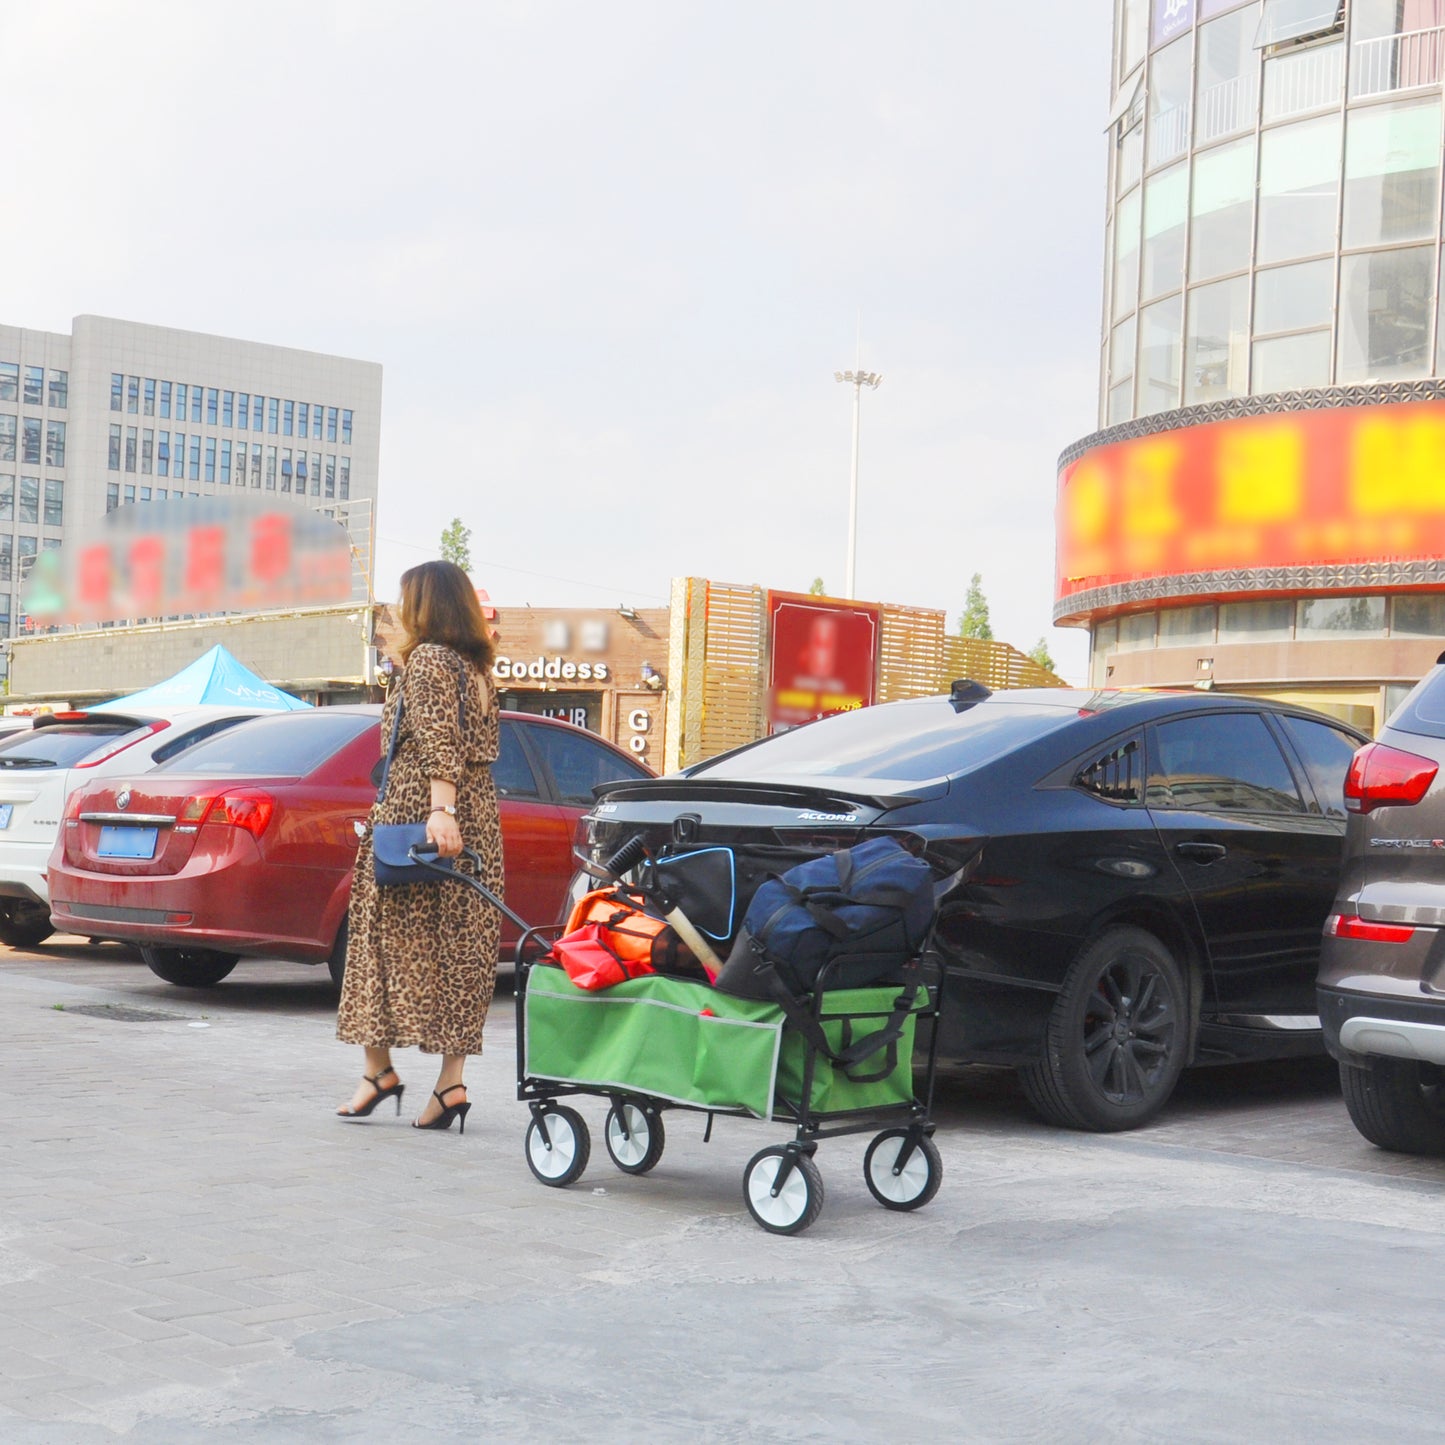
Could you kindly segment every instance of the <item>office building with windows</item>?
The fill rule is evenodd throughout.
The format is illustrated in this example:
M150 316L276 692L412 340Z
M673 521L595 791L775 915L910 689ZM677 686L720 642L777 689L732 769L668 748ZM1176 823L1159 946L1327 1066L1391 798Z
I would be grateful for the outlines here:
M94 316L79 316L68 335L0 325L0 639L25 630L19 595L33 558L121 507L180 497L247 495L284 507L309 507L337 518L351 530L360 563L356 594L369 597L371 577L371 522L378 487L381 367L374 363Z
M1441 304L1442 76L1445 72L1445 0L1115 0L1099 431L1067 448L1060 460L1055 620L1091 630L1091 682L1115 685L1200 685L1294 698L1372 728L1445 646L1445 314Z

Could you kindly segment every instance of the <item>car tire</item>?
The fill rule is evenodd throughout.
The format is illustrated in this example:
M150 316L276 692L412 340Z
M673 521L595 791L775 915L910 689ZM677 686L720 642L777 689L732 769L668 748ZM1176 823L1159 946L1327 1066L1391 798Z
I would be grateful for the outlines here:
M54 931L47 906L22 899L2 899L0 903L0 941L13 948L27 948L36 946L52 935Z
M343 984L349 935L349 917L344 915L327 961L328 970L335 986L340 989Z
M1377 1057L1364 1067L1341 1062L1340 1067L1341 1088L1350 1118L1361 1135L1376 1147L1395 1152L1425 1156L1445 1155L1445 1094L1439 1069L1411 1060Z
M1047 1024L1043 1057L1018 1071L1028 1101L1047 1122L1064 1127L1097 1132L1115 1132L1139 1127L1153 1119L1171 1096L1189 1054L1189 997L1182 972L1167 948L1152 934L1135 927L1115 927L1085 947L1071 967Z
M205 988L214 986L230 974L238 962L240 956L207 949L141 946L140 950L143 961L154 974L166 982L182 987Z

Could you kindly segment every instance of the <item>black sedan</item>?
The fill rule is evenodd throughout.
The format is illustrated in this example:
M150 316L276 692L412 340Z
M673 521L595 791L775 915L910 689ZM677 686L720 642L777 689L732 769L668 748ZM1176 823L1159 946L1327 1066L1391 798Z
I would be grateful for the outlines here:
M738 918L756 881L801 856L852 845L870 834L892 834L960 880L940 904L935 940L945 973L939 1056L953 1061L1013 1065L1037 1112L1056 1125L1103 1131L1135 1128L1158 1114L1186 1065L1322 1053L1314 987L1321 939L1342 859L1344 773L1364 736L1334 719L1297 707L1210 692L1156 693L1043 689L997 693L965 681L948 696L898 702L844 714L766 739L665 777L606 785L588 818L591 855L599 863L640 835L654 853L728 844L738 860Z

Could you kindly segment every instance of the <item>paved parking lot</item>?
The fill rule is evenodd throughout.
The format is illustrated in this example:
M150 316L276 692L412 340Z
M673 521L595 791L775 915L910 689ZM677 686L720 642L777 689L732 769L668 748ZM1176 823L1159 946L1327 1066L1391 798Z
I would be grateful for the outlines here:
M739 1192L743 1163L781 1130L725 1119L704 1146L699 1116L671 1115L664 1161L643 1180L615 1172L597 1140L589 1173L568 1192L536 1185L520 1156L526 1112L513 1098L512 1001L500 995L473 1085L468 1134L414 1134L391 1115L348 1126L328 1114L355 1082L353 1053L331 1040L332 996L323 972L249 963L205 996L165 986L125 951L60 938L25 956L0 949L6 1125L0 1136L0 1438L8 1442L382 1440L1080 1440L1342 1440L1422 1436L1439 1428L1431 1347L1445 1321L1436 1282L1445 1263L1445 1166L1373 1151L1349 1126L1327 1065L1197 1072L1157 1127L1106 1139L1036 1125L1007 1075L968 1070L944 1079L938 1113L946 1179L937 1201L915 1215L888 1214L873 1203L860 1177L864 1140L825 1141L819 1153L828 1202L814 1229L794 1240L764 1236L749 1219ZM429 1075L413 1052L398 1059L418 1106Z

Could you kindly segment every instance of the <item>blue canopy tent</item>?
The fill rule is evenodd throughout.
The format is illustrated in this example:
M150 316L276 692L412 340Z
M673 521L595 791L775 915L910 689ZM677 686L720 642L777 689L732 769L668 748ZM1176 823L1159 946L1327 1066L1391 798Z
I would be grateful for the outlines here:
M141 691L100 704L96 710L201 705L226 705L279 710L300 710L311 705L271 685L244 666L222 646L216 645L195 661L171 677Z

